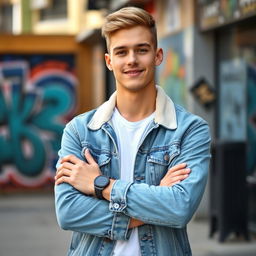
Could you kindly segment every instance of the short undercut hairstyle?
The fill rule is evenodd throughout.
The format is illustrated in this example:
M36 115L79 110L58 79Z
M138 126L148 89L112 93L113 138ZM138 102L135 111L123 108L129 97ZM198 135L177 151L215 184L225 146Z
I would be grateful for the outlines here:
M140 8L134 7L126 7L119 9L119 10L108 15L105 19L105 21L102 27L102 36L105 37L108 50L109 50L109 46L110 40L111 35L119 30L124 29L130 28L136 26L144 26L150 30L152 37L153 43L155 48L157 48L157 34L155 21L151 15L146 11Z

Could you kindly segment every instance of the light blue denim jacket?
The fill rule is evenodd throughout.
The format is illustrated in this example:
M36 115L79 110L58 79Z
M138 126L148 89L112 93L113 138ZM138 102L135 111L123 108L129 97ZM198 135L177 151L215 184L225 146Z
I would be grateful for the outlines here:
M192 256L186 230L186 225L191 218L198 206L206 185L210 155L209 150L210 140L209 127L204 120L186 111L181 107L174 104L161 88L157 86L157 93L155 117L142 141L137 153L134 169L134 183L119 180L120 162L116 136L111 124L111 118L116 102L116 93L106 102L97 109L78 116L68 123L64 131L59 158L72 153L84 161L84 151L87 147L100 167L102 173L116 180L112 189L110 202L92 197L81 193L70 185L65 183L55 186L56 211L58 222L61 228L74 231L68 255L83 256L108 256L112 255L116 240L128 240L130 235L129 224L131 218L139 219L146 223L138 228L141 256ZM183 162L192 170L188 178L171 187L162 187L158 186L160 182L170 167Z

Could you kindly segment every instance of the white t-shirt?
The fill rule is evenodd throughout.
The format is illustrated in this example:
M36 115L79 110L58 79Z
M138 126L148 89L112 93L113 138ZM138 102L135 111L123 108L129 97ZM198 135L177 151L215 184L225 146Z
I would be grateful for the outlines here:
M115 133L116 132L120 159L121 161L120 179L123 180L132 182L134 179L134 170L135 158L141 141L150 123L154 117L154 113L142 120L135 122L131 122L122 117L118 110L116 108L111 119ZM129 241L124 241L118 240L115 247L113 256L141 256L140 250L138 234L138 228L133 228Z

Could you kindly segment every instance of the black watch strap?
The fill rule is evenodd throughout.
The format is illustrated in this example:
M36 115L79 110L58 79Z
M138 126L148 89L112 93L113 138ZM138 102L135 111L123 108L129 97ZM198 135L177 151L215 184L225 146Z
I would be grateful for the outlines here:
M95 194L98 199L104 199L103 194L102 194L104 187L103 189L101 188L96 188L95 186Z

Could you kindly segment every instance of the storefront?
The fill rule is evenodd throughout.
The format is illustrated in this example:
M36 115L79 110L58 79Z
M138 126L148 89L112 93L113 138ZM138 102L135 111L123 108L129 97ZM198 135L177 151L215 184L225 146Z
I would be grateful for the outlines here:
M215 81L217 86L216 121L215 134L218 141L233 143L238 142L244 142L246 146L246 163L241 172L245 172L246 188L246 193L248 200L248 226L250 230L256 232L256 24L256 0L213 0L198 1L199 19L199 27L202 33L215 33L215 74L216 72Z

